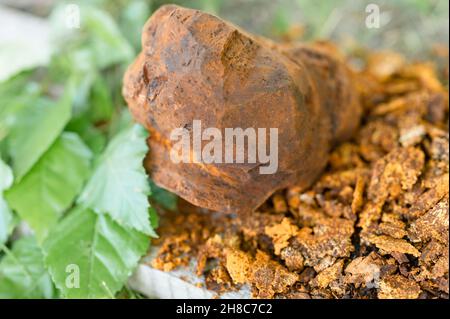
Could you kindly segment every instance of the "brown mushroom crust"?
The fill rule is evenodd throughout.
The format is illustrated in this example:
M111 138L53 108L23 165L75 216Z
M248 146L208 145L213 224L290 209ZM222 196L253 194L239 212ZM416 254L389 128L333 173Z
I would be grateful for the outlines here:
M333 144L349 137L358 126L361 113L358 96L353 86L352 74L341 61L324 47L301 45L284 46L260 37L251 35L227 22L209 14L168 4L157 10L144 26L142 38L142 50L124 76L123 94L135 120L145 126L151 133L148 142L151 149L145 165L156 184L173 192L195 205L217 211L232 212L242 212L253 211L275 191L295 184L305 189L315 180L326 164L329 151ZM174 143L170 138L172 130L183 127L190 130L194 120L201 120L203 128L211 127L220 129L223 133L225 128L253 128L278 129L278 170L273 174L260 174L261 163L174 163L170 158L170 151Z

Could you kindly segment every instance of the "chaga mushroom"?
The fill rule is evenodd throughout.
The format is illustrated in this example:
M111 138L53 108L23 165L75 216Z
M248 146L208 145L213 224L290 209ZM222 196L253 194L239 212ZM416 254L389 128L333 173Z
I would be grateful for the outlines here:
M150 152L145 165L156 184L173 192L195 205L213 210L227 212L249 212L254 210L276 191L294 185L304 189L313 182L325 166L332 145L349 137L358 126L361 113L358 96L353 85L352 74L327 45L282 45L248 33L229 23L209 14L172 5L166 5L157 10L144 26L142 38L142 50L124 76L123 94L135 120L145 126L150 132L149 144ZM276 171L263 175L261 168L269 165L259 157L255 160L226 162L224 152L218 155L219 159L211 163L198 160L199 154L210 141L202 140L199 148L190 151L188 158L195 160L178 162L173 160L171 153L178 141L171 139L171 133L178 129L190 133L189 142L195 143L194 121L201 121L201 128L215 128L224 133L226 128L257 129L277 129L276 144L269 144L272 136L265 139L258 135L258 146L277 147ZM219 145L231 145L237 155L237 139L227 144L223 133Z

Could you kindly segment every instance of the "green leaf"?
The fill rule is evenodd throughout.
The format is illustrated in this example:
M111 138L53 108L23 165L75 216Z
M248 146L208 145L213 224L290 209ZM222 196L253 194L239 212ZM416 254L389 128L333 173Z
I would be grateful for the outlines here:
M178 197L174 194L166 190L159 187L151 180L149 180L149 182L151 190L151 199L162 206L163 208L174 211L177 207L177 203Z
M273 22L273 27L274 31L277 35L281 35L287 32L289 28L290 24L290 23L287 17L288 13L287 9L283 7L279 7L276 12Z
M7 240L11 232L14 225L13 221L14 223L13 215L2 195L0 195L0 245L5 243Z
M42 98L36 99L21 110L19 119L12 129L8 138L8 149L13 161L13 170L17 182L24 176L52 144L61 132L71 116L71 99L72 94L71 89L67 89L62 98L57 102Z
M106 82L101 76L97 76L95 80L91 89L89 115L93 122L100 121L106 121L110 120L114 110L112 99Z
M91 150L95 156L100 155L104 149L106 145L106 134L101 131L92 124L89 119L84 116L70 120L65 130L77 133Z
M67 132L62 134L23 179L6 192L5 197L10 205L32 228L36 233L39 240L45 238L50 228L54 226L63 212L70 207L76 196L81 190L84 183L87 178L90 171L90 166L91 152L76 134Z
M18 119L18 115L23 108L27 105L31 104L38 97L34 97L27 95L20 95L12 99L6 100L2 100L0 96L0 110L0 141L4 140L10 133L16 124ZM21 94L20 92L16 94Z
M124 228L112 220L109 215L96 213L89 209L77 208L64 218L52 232L44 244L45 260L54 281L65 298L105 298L112 297L121 288L136 266L140 258L147 250L149 243L149 238L143 234L134 230ZM79 278L78 282L72 280L71 285L67 285L68 275L68 266L78 269Z
M96 169L79 198L78 202L100 213L110 214L112 218L120 224L140 231L149 235L155 234L150 224L148 211L149 207L148 198L150 191L147 181L147 176L143 167L143 160L148 150L146 142L147 133L139 124L134 126L120 133L114 137L100 158Z
M13 216L11 211L3 197L3 191L11 186L13 181L13 177L11 169L3 162L0 157L0 244L5 243L9 235L12 230L13 222Z
M51 15L52 29L55 31L53 35L58 49L58 54L66 54L81 49L87 50L92 58L96 69L104 69L118 63L124 63L128 64L134 57L134 52L132 47L124 36L116 23L116 19L111 16L108 12L100 9L92 4L91 0L79 4L81 20L79 29L72 29L65 27L67 16L65 5L61 4L56 6Z
M52 58L52 62L48 69L49 79L54 83L64 83L68 78L73 86L72 116L76 117L89 112L89 97L92 85L96 77L98 76L94 60L93 53L88 49L84 47L78 48L70 48L70 46L65 51L60 53Z
M11 170L9 166L3 162L3 161L0 157L0 193L7 189L12 185L13 181L13 175Z
M204 11L214 14L218 14L222 5L223 5L222 0L202 0L200 1L201 5L201 9Z
M120 24L124 34L136 50L139 51L141 46L141 32L144 25L147 20L151 14L151 2L143 0L135 0L128 4L122 11L120 19L121 23Z
M115 112L113 117L110 123L109 128L108 134L109 138L111 138L116 135L120 132L130 128L136 123L132 120L131 114L127 109L123 109L119 112Z
M4 101L5 98L11 98L15 97L18 92L22 92L27 85L31 81L30 77L33 71L24 71L14 76L7 80L0 82L0 101Z
M96 64L103 68L113 64L128 61L132 59L134 53L132 48L120 31L120 30L112 17L105 12L90 6L86 6L81 8L85 30L91 38L90 46L93 51L96 58Z
M31 81L30 72L23 72L6 81L0 83L0 141L2 141L8 134L11 129L15 124L17 120L17 116L20 110L25 106L31 103L35 99L36 99L39 92L39 85Z
M155 229L159 227L159 217L156 211L152 206L149 210L150 217L150 221L153 228ZM155 232L155 237L157 237L156 233Z
M0 261L0 298L51 298L55 296L55 290L49 274L44 266L43 255L33 236L30 236L22 238L15 242L11 251L3 246L6 256Z

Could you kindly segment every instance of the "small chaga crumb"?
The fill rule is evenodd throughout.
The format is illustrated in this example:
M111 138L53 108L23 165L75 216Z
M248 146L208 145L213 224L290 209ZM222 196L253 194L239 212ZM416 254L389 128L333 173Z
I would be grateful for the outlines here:
M223 225L227 224L228 216L213 214L206 214L190 208L186 203L182 202L179 208L184 212L180 214L173 212L164 212L168 215L163 215L161 219L161 225L157 232L165 235L151 242L153 246L159 246L156 258L152 260L151 265L156 268L165 271L170 271L179 267L187 266L198 251L201 246L205 242L217 232L223 231Z
M365 172L362 170L347 170L341 171L331 173L327 173L323 175L319 180L314 187L314 192L321 193L324 189L336 190L340 190L345 187L355 185L357 179L359 175Z
M421 172L424 165L424 154L420 149L413 147L406 148L397 148L375 163L371 179L368 190L368 197L375 202L382 202L389 197L394 198L401 194L402 190L409 190L416 182Z
M287 205L285 199L282 195L278 194L276 194L272 197L272 201L274 208L274 212L277 213L286 213L288 209L287 210Z
M372 251L368 256L364 257L358 257L352 260L347 266L345 270L346 275L345 278L345 282L353 284L357 287L362 285L368 288L378 287L381 273L381 268L385 265L385 261L379 255Z
M217 234L208 239L198 250L197 259L197 274L200 275L206 270L207 266L207 261L210 259L223 259L224 250L224 246L223 239Z
M329 158L329 165L333 171L350 169L350 168L363 166L363 162L359 154L359 149L357 145L349 143L343 143L336 148L331 154Z
M433 92L440 92L444 91L443 85L439 82L434 65L428 62L423 63L418 63L407 65L400 71L401 75L405 77L410 77L417 78L422 86L429 90Z
M272 239L274 247L274 251L275 255L280 255L282 249L288 246L290 238L294 237L298 232L298 227L291 222L289 218L284 218L280 224L276 224L272 226L267 226L265 229L265 233Z
M311 297L306 291L304 292L297 288L297 289L294 290L286 293L283 295L279 296L280 298L285 299L311 299Z
M449 222L449 200L448 196L447 196L426 213L412 223L409 229L409 236L412 241L424 241L428 240L432 238L437 240L441 242L448 242Z
M364 207L359 216L360 218L359 219L358 226L362 228L363 231L362 234L363 239L365 239L364 233L367 232L371 231L374 227L377 227L377 222L381 219L382 215L382 203L379 203L367 202Z
M226 253L226 268L232 279L235 284L242 284L246 283L250 275L253 262L253 258L248 254L240 250L234 249L229 249Z
M289 246L281 250L281 257L284 261L287 267L290 271L300 271L303 269L304 265L304 259L302 254L299 249L296 248L292 246Z
M275 214L259 212L256 212L252 214L246 214L240 218L235 221L236 225L242 232L245 237L250 238L254 238L260 235L265 234L265 229L267 225L271 225L279 223L283 220L284 216L283 214Z
M179 266L184 266L188 265L190 258L189 254L191 249L191 245L189 245L189 238L187 234L180 234L180 235L167 238L163 243L158 253L158 255L152 262L152 266L157 269L165 271L170 271L174 269Z
M414 299L418 298L421 291L420 286L413 280L404 277L400 275L391 275L383 278L380 282L380 287L378 293L378 298L383 299Z
M383 222L378 225L378 227L377 231L382 234L387 235L394 238L401 239L407 235L407 231L405 229L405 225L403 222L399 221L394 221L396 222Z
M418 272L414 274L414 278L419 281L422 281L426 279L436 279L443 278L448 273L449 265L449 252L448 243L441 243L432 239L422 250L422 253L419 259L420 268Z
M328 267L328 263L334 259L340 257L348 257L354 249L351 241L351 237L354 231L353 222L342 218L324 218L321 223L316 224L312 228L306 227L302 228L293 242L294 246L299 248L305 260L305 265L311 266L318 270L323 267Z
M439 257L432 267L430 273L428 277L431 279L436 279L444 277L447 272L448 274L449 266L449 261L448 246L447 249L442 256Z
M320 288L325 288L329 286L331 282L338 280L341 276L344 263L344 259L341 259L335 263L331 266L321 271L316 277L313 281L312 285L316 285Z
M421 142L426 134L426 130L424 126L422 125L415 125L415 126L407 128L401 129L400 131L400 135L399 140L402 146L406 147L407 146L412 146L417 144Z
M380 52L371 54L368 59L366 68L368 73L375 77L380 81L386 81L390 77L401 70L405 64L405 60L403 56L395 52L383 51L385 52Z
M449 163L449 140L447 136L437 136L433 138L431 143L427 148L430 155L432 159Z
M295 209L299 207L300 203L301 188L299 187L290 187L292 188L288 188L287 193L286 195L289 208L294 209Z
M431 208L449 192L449 175L448 173L434 179L433 184L424 192L413 202L409 211L409 215L414 216L420 216L424 214Z
M255 297L260 298L271 298L276 294L286 292L288 288L298 281L298 275L289 271L277 262L272 260L269 255L265 254L264 252L258 251L253 266L250 282L255 289Z
M409 254L416 257L420 257L420 252L412 245L405 240L390 237L388 236L383 235L379 236L370 236L369 239L370 242L378 247L382 252L389 253L395 252Z
M364 198L365 180L363 175L361 175L357 177L357 179L353 194L351 206L352 212L355 214L359 213L364 203Z
M362 128L358 137L360 155L367 161L375 161L379 159L394 148L398 146L398 133L396 129L392 124L384 122L380 120L376 120L370 122Z
M345 204L337 200L320 200L320 205L324 213L328 216L333 218L342 217L349 219L356 220L356 215L352 211L350 206ZM342 201L350 203L353 190L349 187L343 189L348 191L349 196L345 196L343 193L339 193L338 195Z
M218 293L222 293L230 290L231 286L231 279L229 274L223 266L219 265L206 273L205 280L205 285L207 289L212 290Z

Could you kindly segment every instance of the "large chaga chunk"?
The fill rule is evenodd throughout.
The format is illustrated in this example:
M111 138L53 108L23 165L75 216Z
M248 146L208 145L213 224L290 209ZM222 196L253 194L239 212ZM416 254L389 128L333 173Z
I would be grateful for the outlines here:
M249 34L214 16L194 10L169 5L161 8L150 18L143 29L142 50L125 75L123 93L135 119L150 131L150 155L146 162L146 167L157 184L177 194L196 205L218 211L252 211L265 201L274 191L294 185L304 188L310 185L326 165L328 151L333 144L350 136L358 125L361 111L350 72L327 45L305 46L301 45L285 46ZM189 132L192 146L194 120L201 121L202 128L218 128L222 133L222 145L225 145L225 128L265 129L268 134L271 127L278 129L278 167L274 174L261 174L260 168L268 165L258 158L256 163L224 163L222 153L222 163L206 163L202 161L195 163L174 163L171 159L170 152L176 142L170 139L173 129L184 128ZM191 148L191 159L199 155ZM210 142L202 140L200 149ZM266 137L267 153L270 139Z

